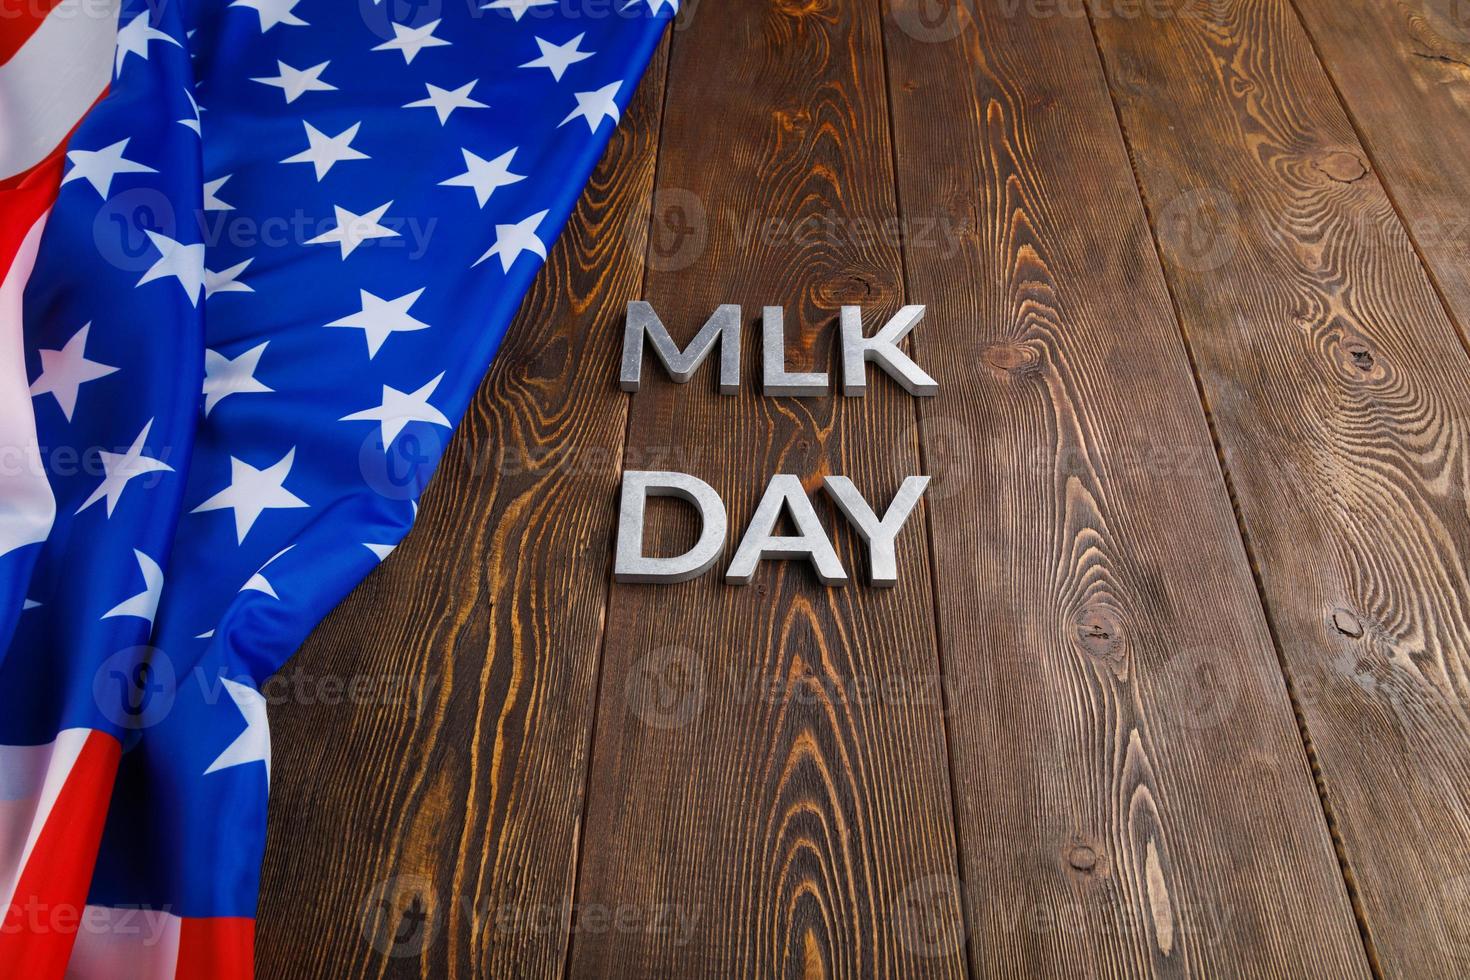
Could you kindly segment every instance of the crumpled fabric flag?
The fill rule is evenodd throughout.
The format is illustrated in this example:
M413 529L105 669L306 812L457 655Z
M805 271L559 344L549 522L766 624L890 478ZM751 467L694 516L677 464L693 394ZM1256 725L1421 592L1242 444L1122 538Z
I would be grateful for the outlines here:
M635 89L677 0L359 0L37 0L0 18L0 907L0 977L250 977L271 761L263 685L333 606L397 544L413 522L418 496Z

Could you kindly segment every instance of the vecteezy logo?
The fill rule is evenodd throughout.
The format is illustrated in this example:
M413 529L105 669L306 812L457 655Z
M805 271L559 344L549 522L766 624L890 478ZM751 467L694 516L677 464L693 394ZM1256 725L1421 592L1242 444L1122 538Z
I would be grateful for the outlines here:
M434 426L411 423L385 448L379 430L374 430L364 439L359 452L360 471L369 487L381 496L394 500L416 500L426 485L446 447L444 440Z
M392 41L401 33L409 29L422 28L427 24L440 18L443 8L442 0L372 0L359 0L358 6L361 19L371 32L386 41ZM399 25L399 29L395 30L394 24Z
M99 208L93 223L94 243L103 259L116 268L124 271L145 272L160 255L147 234L151 231L173 238L178 236L176 215L171 202L162 192L149 188L134 188L114 195Z
M917 41L928 43L942 43L953 39L959 35L973 18L973 0L904 0L895 5L892 14L894 21L905 34Z
M1178 651L1167 667L1171 677L1177 678L1181 712L1180 721L1184 727L1208 731L1226 724L1232 718L1238 702L1238 690L1233 681L1234 675L1227 667L1233 662L1227 650L1206 646L1188 648Z
M651 222L647 253L647 265L657 272L674 272L687 268L704 253L708 238L708 225L706 211L702 200L691 191L679 188L662 188L655 194L652 203Z
M1166 257L1176 267L1195 272L1208 272L1221 268L1234 257L1240 239L1240 222L1233 198L1224 191L1212 187L1187 191L1170 200L1159 214L1159 239Z
M903 947L925 958L949 957L958 955L963 947L965 931L959 900L960 882L955 876L939 874L918 879L910 883L898 897L891 911L892 928Z
M105 718L125 731L133 732L148 728L163 720L172 708L177 692L176 672L170 658L160 650L146 646L135 646L117 652L103 662L94 675L93 686L94 701Z
M646 724L657 729L681 729L695 718L703 708L705 697L705 668L702 659L691 650L676 645L653 650L634 665L627 678L626 693L630 710Z
M438 923L432 883L420 876L404 875L385 880L370 892L362 907L361 928L364 939L381 954L395 958L418 956L432 939Z

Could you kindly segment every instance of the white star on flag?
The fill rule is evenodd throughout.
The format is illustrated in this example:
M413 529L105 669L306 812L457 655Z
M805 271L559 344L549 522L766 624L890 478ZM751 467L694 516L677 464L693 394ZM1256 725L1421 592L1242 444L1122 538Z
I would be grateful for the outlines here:
M405 104L402 108L414 108L425 107L434 109L441 125L445 124L453 111L459 108L490 108L486 104L469 97L469 93L477 83L475 79L451 91L426 82L427 98Z
M159 459L142 455L154 419L150 419L124 453L118 453L101 450L98 455L104 470L104 480L75 512L80 514L105 497L107 517L111 518L116 505L129 481L137 477L156 472L173 472L173 468Z
M205 268L204 273L204 292L206 300L215 293L228 292L254 292L253 288L247 284L238 281L238 277L251 263L254 259L247 259L224 270L216 272Z
M189 297L192 305L196 306L204 280L204 263L205 245L201 243L187 245L149 229L146 233L148 238L161 255L138 282L138 286L163 278L176 278Z
M290 26L308 26L307 22L292 12L301 0L234 0L229 7L243 7L255 10L259 17L260 29L262 34L281 23Z
M125 138L99 150L94 151L82 150L70 150L66 155L72 165L61 182L62 186L76 179L85 179L105 200L109 194L112 180L118 173L157 173L156 169L124 158L124 153L131 138Z
M296 546L291 544L267 559L239 590L240 592L255 591L269 596L274 599L280 599L273 585L265 576L265 569L276 560L291 550Z
M630 9L641 2L646 2L652 14L657 15L663 6L668 5L676 14L678 11L678 0L633 0L622 9L626 10Z
M509 165L518 148L513 148L490 161L486 161L467 149L461 149L467 169L464 173L440 182L441 186L459 186L473 188L479 205L482 209L496 188L525 180L525 175L510 173Z
M547 255L545 245L535 234L536 229L549 212L544 210L513 224L496 224L496 242L471 265L476 266L493 255L499 257L503 272L508 272L515 259L524 251L531 251L544 261Z
M269 784L271 749L266 699L259 691L247 684L221 677L222 683L245 720L246 728L205 770L204 775L239 766L257 762L264 763L267 782Z
M555 80L560 81L565 71L570 65L592 57L596 52L578 50L579 46L585 35L585 31L559 46L538 36L534 39L542 53L539 57L520 66L522 68L544 67L550 70Z
M177 120L178 124L185 126L197 135L201 135L201 124L200 117L201 109L189 88L185 87L183 91L191 107L191 117Z
M380 563L384 560L395 550L397 546L392 544L370 543L365 543L362 545L375 555L377 559Z
M334 164L343 161L369 159L368 155L357 150L350 145L359 130L360 121L335 136L330 137L303 121L309 148L281 161L283 163L312 163L318 182L331 170Z
M492 0L492 2L481 6L481 10L492 10L501 9L508 10L515 21L519 22L527 10L532 7L545 6L554 4L557 0Z
M190 513L199 513L222 509L233 509L238 543L243 543L245 537L263 512L268 509L284 509L308 507L307 503L285 488L284 483L294 462L295 446L278 461L265 469L259 469L236 457L231 456L231 481L229 485L193 509Z
M206 417L223 400L232 395L244 393L268 393L274 390L254 377L262 355L268 345L267 341L241 353L232 359L214 350L205 350L204 361L206 376L203 383L202 393L205 397L204 413Z
M178 47L180 43L170 35L151 26L148 12L137 14L128 24L117 31L114 70L115 76L120 74L126 58L129 54L137 55L144 60L148 60L148 44L153 41L163 41Z
M622 82L613 82L598 90L575 93L577 108L558 124L558 128L579 117L585 119L591 132L595 132L598 126L604 118L611 118L615 125L620 119L619 110L614 100Z
M117 372L118 368L87 359L84 354L91 323L87 322L60 350L38 350L42 371L30 388L29 393L33 398L47 393L52 394L67 421L71 421L81 385Z
M253 77L252 81L282 89L287 103L292 103L307 91L329 91L336 90L336 86L322 81L319 77L331 62L323 62L308 69L298 70L277 59L278 77Z
M341 258L346 259L364 240L388 237L399 237L399 232L382 226L379 222L393 202L389 201L375 209L360 215L339 206L333 205L338 226L310 240L305 244L340 244Z
M233 206L219 199L218 193L222 187L233 175L226 175L215 180L204 183L202 207L204 211L233 210Z
M134 549L134 555L145 584L144 591L118 604L99 618L104 619L128 616L145 619L152 626L160 599L164 581L164 575L157 562L140 550Z
M427 402L445 375L441 373L414 392L404 392L387 385L383 385L382 401L379 407L368 409L342 417L341 421L379 421L382 443L385 451L392 445L393 441L410 422L423 422L451 428L452 424L439 410Z
M421 288L392 300L386 300L364 289L360 289L361 310L356 313L350 314L325 325L329 327L348 327L363 329L371 361L391 333L419 331L428 328L428 324L409 315L408 311L425 290Z
M394 39L375 46L372 50L378 51L399 50L403 55L406 63L411 63L424 47L449 46L449 41L433 36L433 32L442 21L437 19L416 28L412 28L396 23L392 24L395 35Z

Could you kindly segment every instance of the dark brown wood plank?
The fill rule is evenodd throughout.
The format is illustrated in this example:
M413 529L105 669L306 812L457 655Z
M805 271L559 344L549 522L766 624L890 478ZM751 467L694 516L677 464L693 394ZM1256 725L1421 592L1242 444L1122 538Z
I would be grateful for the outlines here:
M1295 4L1374 165L1462 333L1470 317L1470 181L1470 6L1463 0L1386 0L1374 3L1349 3L1304 0Z
M1211 3L1190 17L1097 20L1096 25L1146 198L1157 225L1169 279L1221 443L1276 637L1300 704L1373 953L1389 976L1460 977L1470 970L1470 918L1465 859L1470 850L1470 570L1470 519L1466 510L1467 435L1470 431L1470 362L1287 0ZM1431 117L1415 120L1424 140L1455 140ZM1352 4L1356 29L1374 32L1367 4Z
M931 502L942 644L950 688L973 692L954 702L950 721L974 973L1001 976L1364 976L1369 969L1199 400L1088 25L1081 8L967 4L974 16L936 21L924 0L894 0L887 28L901 202L909 227L945 220L971 229L956 254L908 247L909 295L932 305L916 348L946 384L939 398L923 406L921 425L939 491Z
M719 571L679 586L614 586L611 602L571 971L573 977L954 976L964 971L942 706L922 513L915 514L899 540L899 586L822 588L806 565L765 562L750 587L726 587ZM741 303L746 314L745 387L736 397L718 396L711 376L677 387L648 359L653 378L631 401L630 459L679 452L679 466L719 489L732 519L727 561L771 474L795 473L814 491L825 474L847 474L869 498L886 504L907 475L919 473L913 400L893 383L875 376L866 398L765 398L757 394L759 307L785 305L793 367L833 370L836 312L841 303L862 303L872 328L901 302L899 245L885 230L895 216L878 9L873 3L752 2L704 4L674 45L656 204L670 216L659 232L696 229L681 248L672 237L646 296L681 342L721 303ZM866 572L854 535L842 533L839 551L855 579ZM673 554L689 528L671 519L652 536ZM829 529L842 523L835 509L817 500ZM625 929L608 920L621 908L637 922Z
M257 945L260 977L559 977L563 974L607 583L616 464L626 434L626 401L607 372L620 338L622 306L641 286L667 51L661 47L564 233L549 256L424 500L417 527L397 552L328 618L288 669L314 679L388 681L411 702L397 705L378 695L335 707L291 701L271 707L276 765ZM415 933L413 916L421 912L429 925Z

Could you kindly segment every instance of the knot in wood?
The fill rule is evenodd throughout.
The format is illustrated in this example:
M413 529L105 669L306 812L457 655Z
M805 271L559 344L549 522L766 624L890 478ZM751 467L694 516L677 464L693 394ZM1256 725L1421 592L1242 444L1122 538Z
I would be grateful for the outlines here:
M817 289L816 299L819 305L827 307L847 305L882 306L890 303L896 291L887 275L873 272L854 272L838 278L821 283Z
M828 11L828 3L823 0L778 0L776 7L784 15L798 19L820 15Z
M780 129L785 132L804 132L810 124L810 114L805 108L796 108L792 109L777 109L773 112L773 116Z
M1084 609L1075 619L1075 635L1079 648L1088 656L1114 663L1122 659L1123 633L1121 621L1115 612L1104 607L1093 606Z
M1366 163L1354 152L1343 150L1335 150L1319 156L1313 161L1314 168L1336 183L1354 183L1367 175L1368 171Z
M1067 854L1067 863L1073 870L1086 874L1092 873L1097 865L1097 854L1093 848L1084 844L1079 844L1072 847Z
M1387 364L1370 344L1360 337L1352 335L1348 335L1341 338L1337 345L1337 358L1340 368L1346 377L1359 381L1365 380L1380 384L1389 374Z
M1024 375L1035 371L1039 365L1037 355L1033 349L1023 344L1001 343L987 346L982 352L982 358L989 367L1002 374Z
M1375 363L1372 351L1362 341L1350 341L1344 344L1344 350L1348 355L1353 366L1366 373L1371 371Z
M1333 610L1330 617L1332 626L1341 634L1355 639L1363 636L1364 628L1360 619L1349 610L1340 607Z

